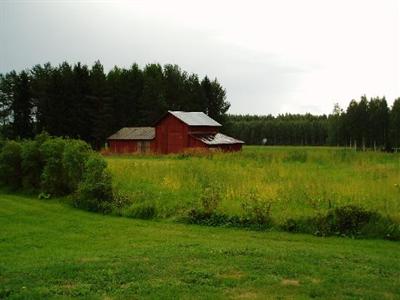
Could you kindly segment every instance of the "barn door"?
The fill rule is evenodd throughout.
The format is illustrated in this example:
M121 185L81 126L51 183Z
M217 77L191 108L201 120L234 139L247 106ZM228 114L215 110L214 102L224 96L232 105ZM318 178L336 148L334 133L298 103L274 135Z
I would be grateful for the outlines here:
M148 153L150 150L150 141L139 141L138 144L137 151L140 153Z

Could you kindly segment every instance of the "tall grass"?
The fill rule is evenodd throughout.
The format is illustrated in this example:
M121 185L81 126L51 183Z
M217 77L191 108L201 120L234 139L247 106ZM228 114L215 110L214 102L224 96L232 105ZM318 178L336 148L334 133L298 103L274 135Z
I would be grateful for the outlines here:
M144 204L157 208L157 217L162 218L179 217L192 208L198 206L206 188L218 189L221 198L217 211L229 215L239 215L243 213L243 205L248 199L249 195L269 204L271 216L280 223L289 218L305 217L326 212L328 209L351 204L377 211L400 221L400 155L376 152L357 152L345 149L323 147L319 148L295 147L248 147L238 153L218 153L211 156L134 156L108 157L109 168L113 174L116 187L131 197L135 205Z

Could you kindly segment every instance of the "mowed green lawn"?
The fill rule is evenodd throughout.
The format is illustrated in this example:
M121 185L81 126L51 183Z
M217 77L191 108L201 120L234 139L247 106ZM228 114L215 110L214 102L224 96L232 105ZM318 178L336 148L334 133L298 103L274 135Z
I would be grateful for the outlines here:
M30 197L0 194L0 298L21 299L67 298L74 297L106 299L174 299L178 298L195 299L207 298L258 299L275 298L304 299L314 298L327 299L400 299L400 243L380 240L354 240L342 238L321 238L305 235L276 232L257 232L238 229L216 228L177 224L170 222L144 221L96 214L78 210L56 200L38 200Z

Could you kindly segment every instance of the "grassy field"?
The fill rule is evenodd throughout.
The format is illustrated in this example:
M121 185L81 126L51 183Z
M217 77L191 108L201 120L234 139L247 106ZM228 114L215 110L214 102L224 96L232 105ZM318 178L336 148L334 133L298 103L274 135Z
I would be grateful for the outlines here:
M222 199L217 210L228 215L239 215L243 213L242 204L254 198L271 204L271 216L278 222L282 222L288 218L307 216L326 211L329 207L337 207L352 203L390 216L400 222L400 154L392 154L377 152L357 152L350 150L336 148L276 147L245 147L241 153L219 154L208 157L187 157L183 155L171 156L130 156L108 157L109 166L113 174L117 188L129 194L135 203L148 203L157 207L157 217L162 218L172 218L185 214L188 209L198 206L201 198L208 187L217 190Z
M201 299L229 298L234 299L308 299L312 298L329 299L400 299L400 244L396 242L369 240L356 240L337 238L319 238L307 235L272 232L257 232L238 229L217 228L122 218L85 212L54 200L39 200L29 197L11 195L2 193L0 199L0 298L23 299L66 298L75 297L101 299L158 299ZM158 160L148 160L155 165ZM146 158L143 164L150 164Z

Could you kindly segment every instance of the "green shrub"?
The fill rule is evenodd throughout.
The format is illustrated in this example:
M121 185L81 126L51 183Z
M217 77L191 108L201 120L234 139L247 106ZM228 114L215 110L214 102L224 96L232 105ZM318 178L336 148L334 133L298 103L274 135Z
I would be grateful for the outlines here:
M330 222L327 222L331 225L330 232L336 232L340 234L345 235L353 236L360 235L362 227L369 223L369 222L373 217L376 218L378 217L376 212L369 211L357 206L351 205L339 207L329 211L326 218Z
M197 209L193 209L189 211L187 218L185 221L190 224L194 224L210 226L241 226L242 222L241 218L236 216L230 216L226 214L215 212L211 213L206 213L205 211Z
M132 205L133 200L131 195L125 193L118 190L113 189L113 196L112 213L119 216L128 216L130 215L126 213L128 208Z
M79 183L82 179L85 167L85 164L88 158L91 151L91 147L86 142L79 140L66 140L66 142L63 153L62 162L65 173L67 183L68 187L68 190L72 192L77 190Z
M271 202L260 198L254 191L249 193L248 198L242 204L242 208L244 212L244 218L247 219L249 223L263 225L267 225L272 224L272 221L270 213L271 209Z
M378 214L374 214L376 215L372 216L368 223L364 225L360 231L362 237L363 236L373 238L382 238L390 240L395 240L400 241L400 224L393 220L389 217L385 217Z
M107 164L103 157L96 153L91 153L87 161L86 162L82 180L79 184L78 189L74 197L74 206L91 211L97 211L105 213L112 210L113 194L111 176L107 168Z
M38 141L32 140L23 142L22 145L21 154L22 182L23 188L28 189L26 190L36 191L40 190L41 180L41 175L43 171L44 163L42 155L40 149L40 145Z
M131 205L128 209L127 216L140 219L151 219L157 216L157 209L154 203L144 202L140 203L139 203Z
M0 183L9 187L13 189L17 189L21 187L22 182L21 177L22 179L21 160L21 144L17 142L13 141L9 141L5 143L0 152Z
M214 186L208 186L203 189L203 191L200 200L202 208L205 214L209 214L210 215L215 212L219 205L221 201L221 198L219 190Z
M40 149L42 153L44 160L44 168L41 177L41 186L43 191L52 195L65 195L69 193L68 185L67 183L66 176L62 161L64 148L66 143L65 139L59 138L53 138L46 141L41 145Z
M188 212L186 217L181 220L186 223L210 226L236 227L250 228L256 230L265 230L271 228L271 223L266 223L262 224L258 223L255 219L248 219L250 218L234 215L229 215L224 213L218 212L214 212L210 214L206 213L202 210L197 209L193 209Z
M313 217L294 219L289 219L281 226L284 231L295 232L309 233L321 236L328 236L335 235L353 237L380 238L395 240L400 240L400 224L399 224L387 217L385 217L376 212L367 210L357 206L349 205L329 210L326 214L320 214Z
M296 233L315 233L315 227L313 226L310 218L298 218L300 219L288 218L281 226L281 228L285 231Z
M48 140L50 140L52 138L47 132L43 132L35 136L34 140L38 142L41 145Z

